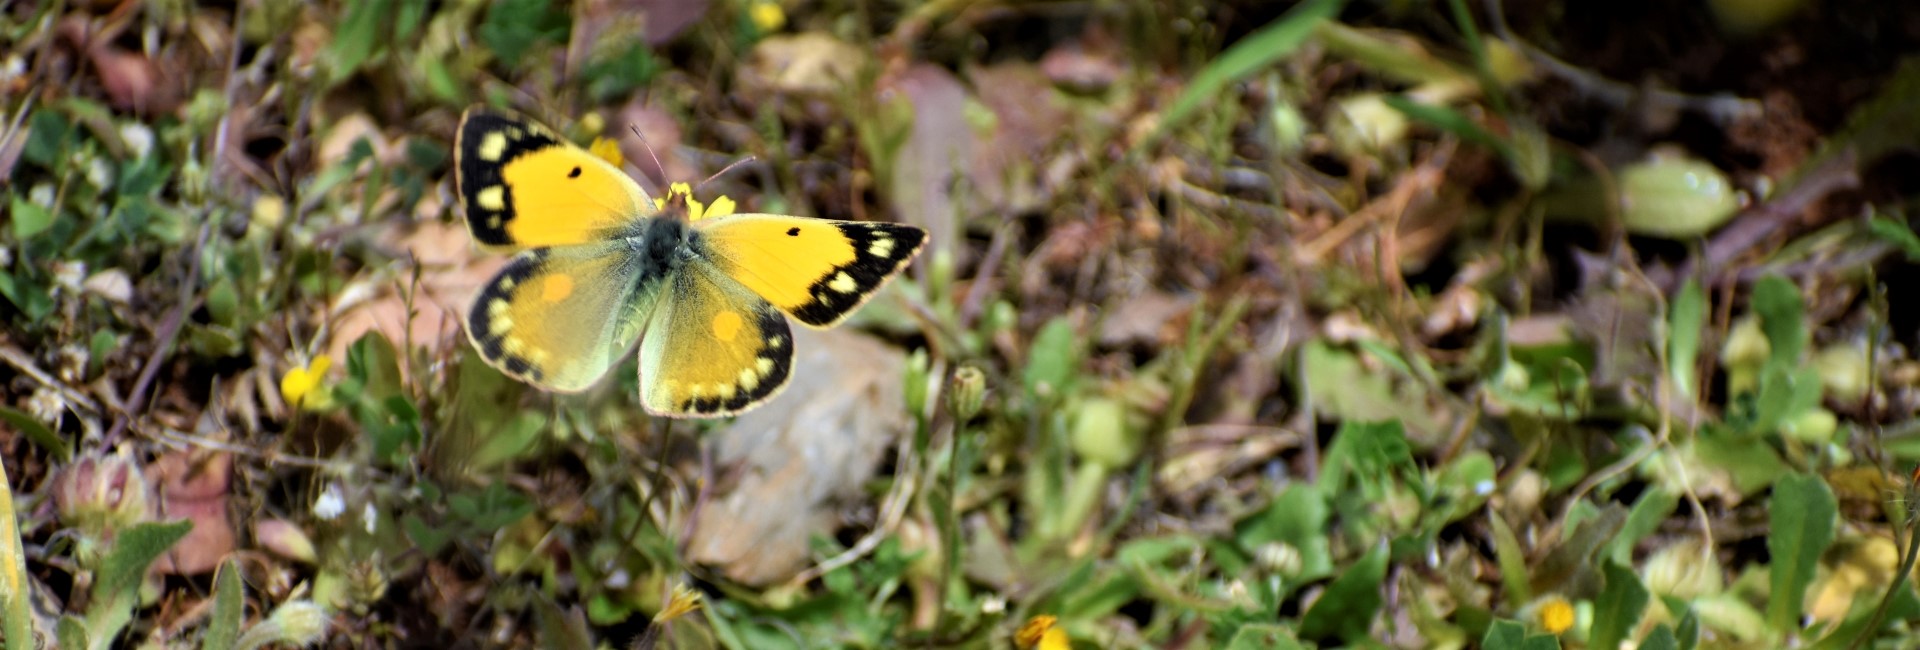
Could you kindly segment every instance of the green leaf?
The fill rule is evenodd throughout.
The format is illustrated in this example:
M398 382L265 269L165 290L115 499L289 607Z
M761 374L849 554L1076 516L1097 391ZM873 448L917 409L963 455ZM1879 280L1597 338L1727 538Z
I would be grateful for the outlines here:
M1260 513L1242 522L1236 534L1241 547L1251 553L1269 543L1283 543L1293 547L1301 556L1301 568L1294 580L1308 581L1331 575L1334 569L1328 536L1330 510L1324 495L1317 486L1296 482L1290 484Z
M229 558L222 563L216 574L214 588L214 607L209 619L207 630L200 647L208 649L231 648L238 637L244 620L244 606L245 596L238 566Z
M28 583L24 552L17 524L23 519L14 510L15 502L6 473L4 462L0 462L0 635L4 635L6 650L33 650L39 645L34 634L31 606L31 588Z
M1656 626L1639 646L1639 650L1679 650L1679 642L1672 629L1667 625L1663 623Z
M349 3L327 51L327 59L330 63L327 76L328 85L338 84L353 75L366 61L384 48L384 44L391 32L387 31L392 12L392 0L354 0Z
M1387 95L1382 98L1387 105L1414 121L1423 123L1455 136L1462 140L1487 147L1503 157L1511 159L1515 154L1511 144L1487 131L1467 116L1449 107L1417 102L1402 95Z
M1228 650L1303 650L1303 646L1293 637L1291 630L1284 626L1275 624L1249 624L1240 627L1226 646Z
M1025 385L1029 394L1041 400L1055 399L1069 391L1071 381L1079 369L1079 336L1070 321L1063 317L1058 317L1045 324L1036 335L1030 348L1028 363L1023 374Z
M1700 621L1694 610L1689 608L1681 618L1676 627L1675 633L1680 650L1693 650L1698 643L1700 636Z
M1606 562L1603 569L1605 585L1595 600L1590 647L1595 648L1616 648L1628 638L1646 610L1649 600L1649 593L1631 570L1612 562Z
M540 641L539 647L557 650L592 650L594 644L583 613L577 608L564 611L549 598L541 597L534 600L533 606L537 628L537 637Z
M1496 560L1508 606L1516 608L1531 600L1532 596L1525 553L1513 531L1496 509L1488 509L1488 517L1494 540Z
M1483 650L1519 650L1522 646L1527 635L1524 625L1516 621L1504 619L1494 621L1488 628L1487 633L1483 638L1482 643Z
M108 647L130 621L135 607L138 603L140 584L149 566L190 531L193 525L189 519L170 523L149 522L138 524L121 532L104 558L92 591L92 602L86 619L88 639L98 648Z
M1875 215L1868 223L1869 233L1877 239L1897 246L1909 261L1920 260L1920 237L1904 222L1881 215Z
M1789 369L1797 366L1807 339L1804 320L1804 308L1799 290L1789 281L1777 275L1769 275L1760 279L1753 288L1752 308L1759 317L1771 348L1771 353L1767 364L1769 368Z
M23 434L31 441L51 454L55 460L64 463L70 459L72 452L66 439L34 417L24 412L10 407L0 406L0 420L12 425L15 430Z
M552 10L548 0L500 0L492 5L477 32L479 38L501 61L518 62L535 46L544 41L557 41L565 37L570 27L568 14Z
M67 151L73 144L75 137L73 127L59 112L42 109L34 112L30 120L30 131L22 153L24 159L49 170L56 170L64 165Z
M1558 638L1550 634L1535 634L1529 635L1524 625L1515 621L1502 619L1495 621L1490 625L1481 645L1482 650L1559 650Z
M94 647L89 638L89 634L80 619L72 615L64 615L57 624L57 636L59 643L57 647L62 648L89 648Z
M636 40L624 48L611 50L608 56L596 58L587 65L583 75L587 80L587 94L595 101L609 101L643 87L657 75L662 67L645 42Z
M1334 16L1342 6L1342 0L1311 0L1291 8L1286 14L1235 43L1195 75L1192 81L1164 114L1154 132L1146 140L1144 144L1155 142L1172 127L1184 121L1190 113L1204 105L1221 101L1227 86L1292 54L1312 36L1320 23Z
M1679 495L1654 485L1645 491L1634 504L1620 533L1609 542L1609 550L1602 555L1622 565L1631 565L1631 552L1638 541L1657 530L1659 526L1678 506Z
M1703 289L1697 280L1689 279L1670 303L1668 318L1668 352L1669 375L1677 395L1685 399L1691 399L1696 393L1696 370L1700 339L1706 325L1706 299Z
M11 201L11 221L14 238L18 241L24 241L47 230L54 224L54 213L46 207L39 205L15 195Z
M1797 629L1807 587L1813 581L1818 560L1834 538L1837 501L1830 488L1820 477L1806 474L1789 474L1775 483L1769 506L1769 532L1767 542L1771 563L1769 570L1770 595L1767 610L1768 624L1783 632Z
M1305 614L1300 625L1300 637L1318 641L1338 639L1350 642L1369 638L1369 628L1383 601L1380 591L1388 563L1388 548L1386 544L1376 544L1366 555L1330 583L1322 595Z

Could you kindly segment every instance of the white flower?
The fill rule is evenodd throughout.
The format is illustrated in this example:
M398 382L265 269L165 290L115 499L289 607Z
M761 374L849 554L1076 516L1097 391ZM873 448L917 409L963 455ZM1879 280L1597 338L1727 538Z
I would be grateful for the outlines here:
M372 534L376 531L377 513L372 503L367 503L363 508L361 515L363 525L367 533Z
M71 292L79 292L87 275L87 265L80 261L63 261L53 263L54 279L58 288Z
M120 132L121 137L135 158L146 158L153 148L154 136L152 130L144 124L132 122L121 125Z
M50 425L56 425L64 412L64 403L57 393L51 389L45 387L41 387L36 389L28 399L27 409L37 420Z
M313 507L313 514L323 520L332 521L344 512L345 506L344 498L337 484L329 484L325 490L316 500Z
M112 186L114 179L114 170L104 158L95 157L87 162L87 177L90 184L96 188L105 189Z

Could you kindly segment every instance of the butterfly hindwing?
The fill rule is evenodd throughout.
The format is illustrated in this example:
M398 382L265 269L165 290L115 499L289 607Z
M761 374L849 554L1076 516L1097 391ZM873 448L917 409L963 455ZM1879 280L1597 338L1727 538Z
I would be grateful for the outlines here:
M473 237L483 245L498 249L572 245L598 241L654 211L653 202L639 185L619 168L564 139L542 125L518 117L482 108L470 108L463 116L456 143L456 185Z
M838 221L769 214L740 214L694 221L694 226L702 232L707 254L721 272L809 327L824 328L840 323L906 265L923 246L927 232L914 226L886 223Z
M705 263L689 264L666 280L640 346L640 392L644 408L654 414L675 417L712 417L737 413L767 400L783 388L789 377L793 355L791 332L784 316L770 304Z
M633 345L644 318L651 313L657 291L640 288L639 267L612 242L597 245L531 249L518 254L480 291L469 313L467 327L472 342L488 362L509 375L549 390L574 393L589 388Z

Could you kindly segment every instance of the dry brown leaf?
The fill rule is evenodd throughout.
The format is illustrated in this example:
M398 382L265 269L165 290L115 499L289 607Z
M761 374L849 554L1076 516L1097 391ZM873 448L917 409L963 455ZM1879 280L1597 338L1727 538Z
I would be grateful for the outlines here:
M945 247L949 256L960 254L957 220L967 209L956 204L956 178L974 156L975 136L967 120L966 107L971 100L964 85L944 68L931 64L917 63L883 79L876 90L883 99L893 92L904 94L913 106L911 131L895 162L889 195L894 211L903 221L926 227L931 237L930 247Z
M1014 213L1029 212L1041 209L1050 195L1050 188L1039 180L1046 154L1069 129L1070 114L1047 79L1030 63L1008 63L968 69L968 77L981 103L994 114L992 130L984 135L987 146L974 148L970 171L970 184L991 203L1003 211Z
M1039 69L1055 84L1081 92L1100 92L1111 86L1124 72L1123 47L1098 24L1094 24L1078 39L1064 42L1048 50L1039 62Z
M808 32L792 35L771 36L758 42L749 55L748 65L740 67L740 81L743 92L749 96L762 95L775 92L819 96L832 95L857 78L857 74L868 62L868 51L820 32Z
M1159 291L1149 290L1125 299L1109 307L1106 318L1102 321L1099 337L1100 344L1107 346L1133 345L1137 344L1155 346L1171 343L1183 334L1178 328L1169 330L1169 325L1192 308L1193 298L1186 296L1177 296Z
M392 229L377 239L395 258L404 258L410 253L423 270L410 307L401 289L405 274L359 282L342 291L331 311L335 316L329 351L336 359L345 359L346 347L368 332L376 332L395 344L410 341L435 357L446 351L443 346L465 344L461 337L455 335L475 294L507 262L505 255L486 255L475 259L470 236L462 223L422 222Z
M193 522L193 527L183 539L154 563L154 570L162 574L197 575L212 571L235 547L235 535L228 514L228 499L231 482L232 456L222 452L177 451L162 456L149 466L149 479L157 498L155 517L164 521L187 519Z
M738 469L738 481L731 492L716 496L701 509L688 545L691 560L716 566L731 579L751 586L783 582L807 566L809 538L830 533L837 518L830 505L838 499L864 499L861 488L892 441L907 425L901 382L905 365L905 355L868 335L844 329L820 332L797 327L794 333L797 354L793 384L771 402L745 414L711 439L719 466Z

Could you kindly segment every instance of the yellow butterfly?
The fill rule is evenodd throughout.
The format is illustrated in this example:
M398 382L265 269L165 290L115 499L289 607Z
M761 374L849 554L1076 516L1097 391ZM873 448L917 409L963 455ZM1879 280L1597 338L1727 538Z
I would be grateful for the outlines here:
M675 417L711 417L737 413L767 401L788 382L794 353L787 315L815 329L837 325L905 267L927 240L924 229L900 224L839 221L766 214L716 214L692 199L685 184L675 184L664 200L655 200L617 166L520 117L476 107L463 114L456 143L456 185L472 236L486 249L520 251L479 293L466 321L470 340L488 362L511 376L548 390L577 393L595 384L618 359L640 341L640 400L649 413Z

